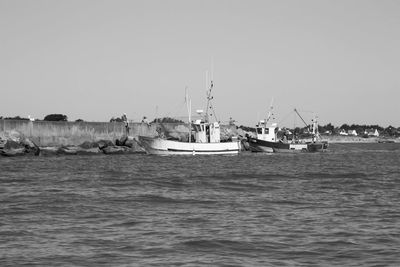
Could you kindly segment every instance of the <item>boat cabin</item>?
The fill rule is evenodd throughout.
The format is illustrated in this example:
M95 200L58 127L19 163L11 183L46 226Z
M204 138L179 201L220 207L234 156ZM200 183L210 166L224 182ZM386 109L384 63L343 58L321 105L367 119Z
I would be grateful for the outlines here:
M193 130L195 134L195 142L198 143L219 143L220 141L220 126L218 122L214 122L210 123L199 119L195 121L192 125Z
M276 123L272 123L271 125L267 125L264 120L261 120L256 127L257 135L257 139L263 140L266 141L276 142L277 140L277 133L279 129Z

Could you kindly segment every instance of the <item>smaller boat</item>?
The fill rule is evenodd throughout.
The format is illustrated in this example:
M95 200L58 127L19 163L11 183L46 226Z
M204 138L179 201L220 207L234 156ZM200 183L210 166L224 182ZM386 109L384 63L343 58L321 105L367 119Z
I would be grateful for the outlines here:
M268 124L270 113L267 119L260 121L256 127L257 134L255 138L249 136L248 141L251 152L278 152L282 153L289 152L289 153L296 152L316 152L325 151L328 147L328 141L322 141L318 130L317 117L314 118L311 130L311 141L299 140L293 132L293 138L289 140L289 133L284 132L282 138L278 138L279 126L275 123ZM296 109L294 110L304 123L308 126L300 115Z

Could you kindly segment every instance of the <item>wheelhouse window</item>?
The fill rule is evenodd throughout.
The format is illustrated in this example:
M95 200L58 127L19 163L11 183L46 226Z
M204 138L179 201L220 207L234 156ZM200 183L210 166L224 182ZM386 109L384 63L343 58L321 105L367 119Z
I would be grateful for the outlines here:
M264 128L261 127L256 129L257 130L257 134L262 134L262 129ZM265 127L264 134L269 134L269 130L270 129L266 128Z
M200 132L201 130L200 125L193 125L194 129L196 132Z

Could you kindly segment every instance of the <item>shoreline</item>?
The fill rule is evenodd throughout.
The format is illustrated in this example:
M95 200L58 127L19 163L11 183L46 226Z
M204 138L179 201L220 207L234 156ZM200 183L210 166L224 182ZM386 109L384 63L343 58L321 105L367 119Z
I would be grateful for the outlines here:
M352 136L340 136L334 135L336 136L322 136L322 140L325 140L332 144L337 143L400 143L400 138L379 137L371 137L367 138Z

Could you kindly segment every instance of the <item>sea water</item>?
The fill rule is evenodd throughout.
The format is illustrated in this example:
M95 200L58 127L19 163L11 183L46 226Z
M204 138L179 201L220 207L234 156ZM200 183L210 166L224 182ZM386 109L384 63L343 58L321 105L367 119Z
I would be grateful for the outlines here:
M118 155L0 158L0 266L262 266L400 266L400 144L332 144L328 152L308 154L267 154L245 153L235 156L182 156Z

